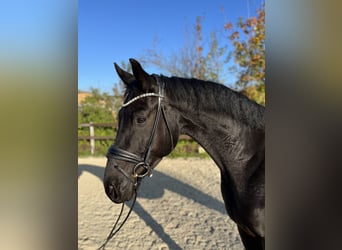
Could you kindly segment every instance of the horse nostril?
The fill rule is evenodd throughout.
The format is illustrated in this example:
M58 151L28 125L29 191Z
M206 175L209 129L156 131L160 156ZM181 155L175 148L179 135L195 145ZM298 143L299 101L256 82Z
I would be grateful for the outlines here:
M113 200L116 200L118 196L118 194L114 185L113 184L109 184L107 187L107 193L109 197Z
M108 187L109 194L110 192L111 194L114 190L114 186L110 184Z

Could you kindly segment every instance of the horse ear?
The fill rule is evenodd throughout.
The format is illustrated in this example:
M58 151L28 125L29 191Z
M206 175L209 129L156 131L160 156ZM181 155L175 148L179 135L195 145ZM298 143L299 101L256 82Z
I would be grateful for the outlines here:
M124 83L124 84L128 85L129 84L135 80L135 77L133 75L119 67L115 62L114 65L116 71L120 78Z
M130 58L132 59L129 59L132 66L132 69L134 77L139 81L143 90L148 90L152 87L151 84L155 81L150 81L153 80L153 76L152 78L147 72L146 73L140 64L139 62L134 59Z

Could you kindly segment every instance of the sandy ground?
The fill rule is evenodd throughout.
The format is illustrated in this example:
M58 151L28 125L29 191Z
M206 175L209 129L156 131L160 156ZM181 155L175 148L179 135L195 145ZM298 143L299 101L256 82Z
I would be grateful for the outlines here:
M243 249L235 224L229 219L226 213L220 191L220 182L219 171L211 159L169 159L165 158L156 168L152 178L145 178L138 192L138 198L132 213L129 219L119 233L110 241L105 249L143 249L161 250L172 249L187 249L191 250L228 249L237 250ZM112 227L122 206L113 203L105 196L102 180L106 158L80 158L78 162L78 249L86 250L98 248L106 238ZM128 213L129 203L125 208L124 214Z

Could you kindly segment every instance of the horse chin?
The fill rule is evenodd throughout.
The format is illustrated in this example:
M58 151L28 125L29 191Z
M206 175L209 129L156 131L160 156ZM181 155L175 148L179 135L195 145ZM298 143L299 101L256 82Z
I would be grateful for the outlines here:
M110 195L107 194L110 199L113 203L119 204L129 201L133 198L134 193L133 191L131 192L127 192L124 194L118 196Z
M128 201L132 199L133 195L132 195L128 198L122 197L124 198L113 200L115 199L111 199L113 203L117 204L121 204Z

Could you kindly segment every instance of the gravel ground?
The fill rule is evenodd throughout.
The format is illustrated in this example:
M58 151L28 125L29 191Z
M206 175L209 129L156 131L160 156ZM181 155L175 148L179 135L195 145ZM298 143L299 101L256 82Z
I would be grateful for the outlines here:
M239 250L243 249L235 224L229 218L226 213L221 195L219 171L211 159L170 159L166 158L156 168L152 178L145 178L138 192L138 197L133 212L122 229L108 244L106 249L121 249L126 250L135 249L150 250L183 249L195 250L224 249ZM82 250L95 249L99 247L107 237L121 209L121 205L112 203L106 196L104 192L102 180L106 158L79 158L78 163L78 249ZM129 204L125 206L124 215L128 212Z

